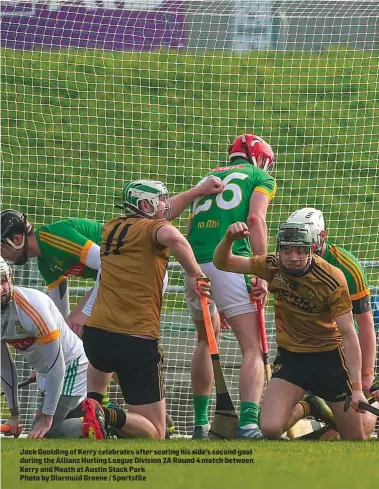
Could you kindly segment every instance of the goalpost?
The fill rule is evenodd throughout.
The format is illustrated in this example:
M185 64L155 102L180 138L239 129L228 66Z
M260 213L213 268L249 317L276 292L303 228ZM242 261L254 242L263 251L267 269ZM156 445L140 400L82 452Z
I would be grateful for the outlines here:
M227 162L227 147L235 136L248 131L264 137L273 146L278 160L274 176L279 190L268 212L269 250L273 251L277 227L297 208L308 206L323 210L330 240L352 252L364 265L373 295L379 295L379 257L377 217L379 212L379 83L379 0L208 0L102 0L51 0L27 2L1 0L2 92L3 208L11 207L27 213L30 221L37 226L68 217L83 217L104 221L115 215L113 207L126 180L144 177L164 180L173 194L191 188L208 170ZM169 288L162 315L162 342L165 353L165 372L168 409L174 419L179 435L189 435L193 427L190 366L196 335L185 305L181 270L171 262ZM221 332L220 356L233 401L238 405L239 348L231 331ZM22 413L27 428L36 410L37 392L33 385L20 392ZM44 287L34 262L16 270L16 284ZM270 301L266 313L271 356L275 351L273 305ZM73 304L92 283L70 279ZM28 376L29 370L18 360L20 380ZM188 212L175 222L184 233ZM116 385L111 387L111 397L120 402L121 395Z

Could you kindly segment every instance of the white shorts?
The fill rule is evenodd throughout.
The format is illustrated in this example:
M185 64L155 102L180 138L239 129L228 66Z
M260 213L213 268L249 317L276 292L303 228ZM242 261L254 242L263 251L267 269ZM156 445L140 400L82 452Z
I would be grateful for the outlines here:
M203 264L199 264L204 274L211 279L211 296L212 302L210 306L210 311L211 315L215 315L216 307L218 311L224 313L227 319L239 315L254 312L256 311L256 305L251 303L244 275L219 270L214 266L213 262ZM191 315L193 319L198 320L203 319L200 302L199 298L188 288L187 283L188 277L184 272L184 285L187 304Z
M66 367L62 391L62 396L68 396L79 397L83 399L86 397L87 391L87 376L88 360L84 352L78 358L70 362ZM37 377L36 377L38 385L42 392L45 393L47 380L46 375L42 375L37 372Z

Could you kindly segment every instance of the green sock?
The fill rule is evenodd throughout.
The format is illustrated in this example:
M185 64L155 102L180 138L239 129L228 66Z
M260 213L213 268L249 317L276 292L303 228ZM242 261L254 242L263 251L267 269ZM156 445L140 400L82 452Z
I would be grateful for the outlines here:
M193 400L195 416L195 425L203 425L208 424L208 407L210 396L193 396Z
M250 424L258 424L259 410L259 405L256 404L252 402L241 402L240 416L239 427L243 427Z

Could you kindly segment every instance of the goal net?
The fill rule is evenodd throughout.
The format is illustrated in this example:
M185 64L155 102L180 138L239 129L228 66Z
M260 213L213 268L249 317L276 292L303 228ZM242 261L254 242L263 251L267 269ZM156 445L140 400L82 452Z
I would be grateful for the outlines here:
M378 58L379 40L379 1L257 0L137 0L27 1L1 0L2 87L2 206L25 211L35 227L68 217L83 217L104 221L115 215L113 206L125 181L142 177L164 180L173 194L189 189L209 170L227 162L227 146L238 135L248 131L262 136L272 145L277 156L276 178L279 191L268 211L269 249L274 252L274 238L279 225L296 209L307 206L323 210L330 240L354 253L364 265L373 296L379 296L378 199L379 109ZM168 409L174 419L179 435L189 435L193 427L190 366L196 339L183 296L183 281L180 269L171 262L169 288L164 300L161 329L165 358L165 372ZM241 355L233 333L222 330L220 352L225 375L233 399L238 407L238 378ZM38 395L35 386L20 391L23 420L28 426L37 408ZM16 270L16 284L44 288L34 262ZM272 300L266 311L271 356L276 352ZM73 305L92 283L70 279ZM29 370L17 354L20 380L28 376ZM111 386L111 398L123 402L117 386ZM188 212L175 222L184 233Z

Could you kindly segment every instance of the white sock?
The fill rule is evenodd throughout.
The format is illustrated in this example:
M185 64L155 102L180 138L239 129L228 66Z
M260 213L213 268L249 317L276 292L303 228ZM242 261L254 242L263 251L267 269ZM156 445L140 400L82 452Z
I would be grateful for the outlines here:
M259 426L256 424L248 424L246 425L245 425L241 427L240 428L244 430L247 429L245 430L251 429L255 429Z

